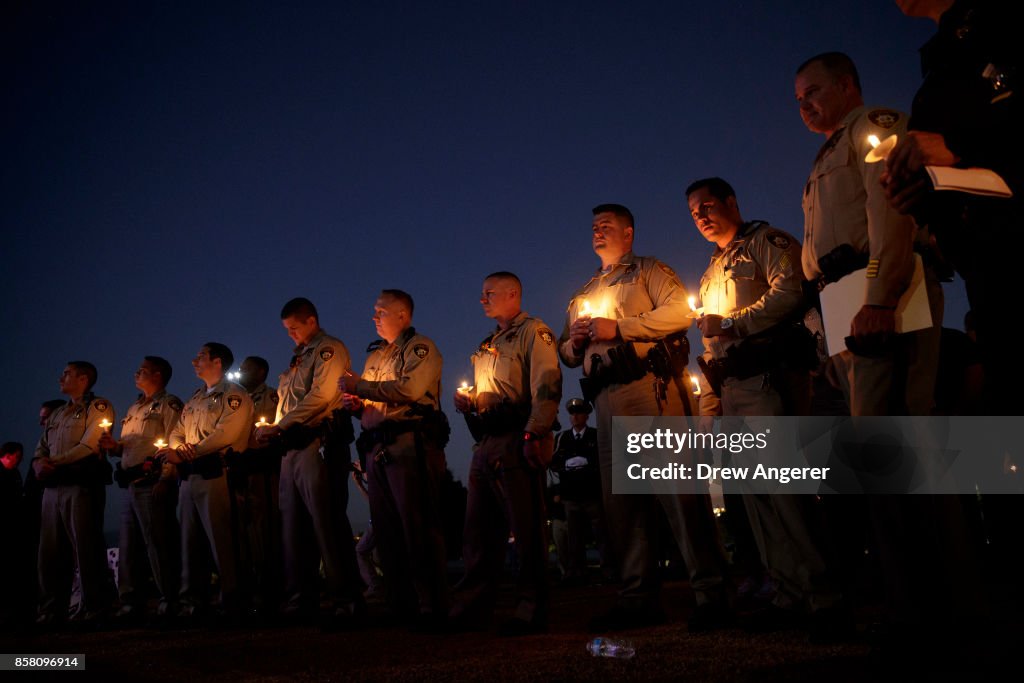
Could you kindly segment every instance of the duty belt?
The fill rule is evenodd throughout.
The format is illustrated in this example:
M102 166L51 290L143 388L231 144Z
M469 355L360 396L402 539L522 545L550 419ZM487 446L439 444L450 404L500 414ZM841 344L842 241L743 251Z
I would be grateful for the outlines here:
M160 477L162 468L160 463L153 458L146 458L143 463L132 467L124 468L119 464L114 471L114 478L120 488L127 488L132 484L139 486L146 486L155 483Z
M224 469L223 461L220 452L212 453L190 461L183 462L177 465L178 475L183 480L187 479L192 474L198 475L207 480L217 478L223 475Z
M99 485L103 486L111 483L112 468L106 460L102 460L97 456L89 456L81 460L65 465L58 466L52 474L45 480L40 480L40 484L46 488L53 488L66 485L77 485L86 486Z

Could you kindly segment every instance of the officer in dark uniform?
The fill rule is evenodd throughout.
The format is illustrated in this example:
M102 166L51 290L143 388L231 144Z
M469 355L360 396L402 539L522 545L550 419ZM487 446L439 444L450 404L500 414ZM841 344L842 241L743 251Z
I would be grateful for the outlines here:
M987 414L1024 415L1024 366L1014 361L1020 345L1015 335L1006 334L1006 313L1016 309L1020 279L1017 270L991 257L992 244L1015 244L1022 224L1021 196L1024 192L1024 115L1021 106L1021 69L1024 55L1019 24L1011 18L1010 5L973 0L924 0L916 2L897 1L906 15L934 18L939 31L920 50L925 81L914 98L908 132L887 157L884 184L893 207L911 213L935 235L940 252L963 276L977 327L978 348L985 374ZM951 191L935 192L925 173L924 166L991 169L1009 185L1013 198L987 197Z
M564 507L567 530L567 556L563 561L565 572L563 584L585 584L587 580L586 543L588 526L592 531L599 550L602 567L609 567L604 521L597 436L597 429L586 425L592 409L589 403L580 398L573 398L565 404L573 427L558 434L551 469L559 475L559 496Z

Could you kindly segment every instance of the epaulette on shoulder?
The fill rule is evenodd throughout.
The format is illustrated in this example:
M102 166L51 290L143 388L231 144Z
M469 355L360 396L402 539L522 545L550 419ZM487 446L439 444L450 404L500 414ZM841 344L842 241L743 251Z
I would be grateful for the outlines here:
M381 348L386 345L386 341L382 339L378 339L371 342L367 347L365 352L369 353L373 352Z

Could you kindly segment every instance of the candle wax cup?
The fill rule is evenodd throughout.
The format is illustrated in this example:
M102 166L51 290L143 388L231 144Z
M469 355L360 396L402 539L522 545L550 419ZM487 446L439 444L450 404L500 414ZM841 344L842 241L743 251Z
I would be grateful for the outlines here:
M898 141L898 136L894 134L882 141L868 152L865 158L865 163L876 163L884 160L896 145Z

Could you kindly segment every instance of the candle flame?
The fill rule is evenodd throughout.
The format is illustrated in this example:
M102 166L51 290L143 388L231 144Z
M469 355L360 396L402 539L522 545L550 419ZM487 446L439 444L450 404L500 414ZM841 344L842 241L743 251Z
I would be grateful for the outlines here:
M690 310L695 312L696 310L696 297L692 295L688 297L688 303Z
M698 378L691 376L690 378L693 385L693 394L699 396L701 392L700 384Z
M580 313L581 316L593 316L593 310L589 300L584 299L581 304Z
M868 142L873 148L877 147L880 143L880 139L874 134L870 134L867 138Z
M167 444L165 440L161 438L160 438L155 441L153 445L158 448L164 448L168 445Z

